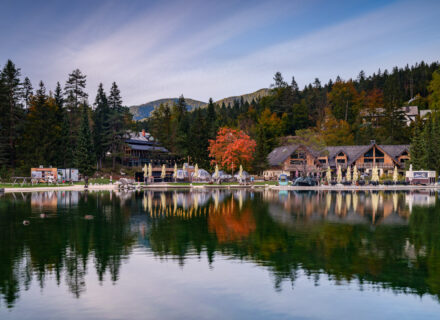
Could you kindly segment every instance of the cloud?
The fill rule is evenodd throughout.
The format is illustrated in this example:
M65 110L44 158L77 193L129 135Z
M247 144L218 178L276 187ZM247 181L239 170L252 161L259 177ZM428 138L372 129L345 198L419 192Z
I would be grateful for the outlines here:
M69 72L78 66L88 77L88 90L92 102L99 82L108 89L112 81L116 81L120 87L125 103L129 105L142 103L150 100L181 95L205 101L210 97L218 99L228 96L250 92L269 85L275 71L281 71L286 77L294 75L301 86L317 77L325 81L339 74L344 78L352 77L362 69L370 73L380 68L417 62L422 59L437 60L440 44L436 30L439 24L435 15L440 9L438 2L414 3L410 2L396 3L334 25L321 21L320 27L310 33L298 32L301 28L294 23L300 14L313 16L314 12L304 12L304 2L262 2L243 3L239 2L175 1L166 3L160 2L143 7L134 6L121 8L112 2L100 7L81 20L75 28L54 40L52 35L46 42L42 39L40 47L30 49L23 67L23 73L31 76L33 82L43 79L49 87L54 87L56 81L64 82ZM254 36L262 29L271 27L288 18L291 35L286 35L285 40L274 44L271 38ZM231 48L229 55L219 55L215 52L249 37L258 43L250 53L244 45Z

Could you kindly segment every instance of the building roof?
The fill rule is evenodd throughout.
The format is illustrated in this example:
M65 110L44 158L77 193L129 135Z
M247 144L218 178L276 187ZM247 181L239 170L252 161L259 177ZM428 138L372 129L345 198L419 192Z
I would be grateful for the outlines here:
M304 149L314 156L314 157L318 157L320 153L316 151L311 149L306 146L297 144L291 144L293 145L288 145L279 147L274 149L268 156L268 161L270 166L278 166L282 164L287 158L300 147Z
M132 150L149 151L164 152L168 152L168 150L166 148L158 146L145 145L133 144L128 143L128 145Z
M282 146L274 149L268 156L268 161L270 166L276 166L280 165L288 158L289 158L292 153L297 149L299 145L288 145L286 146Z
M162 147L156 139L148 132L143 131L141 132L129 132L129 137L124 142L133 150L147 151L164 152L168 153L169 152L166 148Z
M390 156L393 160L397 162L397 158L404 152L409 152L409 145L377 145L374 143L368 145L350 146L332 146L326 147L328 154L328 162L330 166L336 166L335 159L338 154L342 152L347 156L347 164L351 165L374 146L376 146ZM301 145L289 145L276 148L268 155L268 161L270 166L280 166L284 161L290 157L290 155ZM311 152L311 149L304 146L303 147L316 157L320 156L315 152Z

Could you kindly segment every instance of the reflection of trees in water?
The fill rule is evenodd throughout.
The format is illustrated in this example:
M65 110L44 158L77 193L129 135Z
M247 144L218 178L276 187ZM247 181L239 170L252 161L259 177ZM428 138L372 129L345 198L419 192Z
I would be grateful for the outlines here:
M71 196L58 198L56 218L52 218L53 194L47 206L31 206L31 197L15 198L7 194L0 202L0 294L7 305L12 306L22 290L28 289L33 279L43 288L47 277L54 276L58 284L65 283L74 296L79 297L86 288L85 277L92 260L100 281L109 273L111 281L117 282L122 259L128 258L136 237L147 238L144 243L160 258L176 257L183 266L186 256L207 254L209 263L213 262L216 254L253 262L268 269L274 278L275 287L279 289L285 280L290 280L293 286L299 274L304 274L319 284L319 278L324 276L337 283L356 280L363 284L420 294L428 293L440 297L440 206L429 196L432 206L420 207L414 203L421 197L411 197L412 213L408 208L408 194L402 193L338 193L281 193L269 191L252 193L221 191L209 192L152 192L123 194L123 204L118 197L109 193L81 194L76 198ZM142 231L131 229L128 217L142 222ZM23 226L22 221L32 213L30 226ZM40 219L40 212L51 213L48 218ZM93 220L83 219L87 215L95 216Z
M199 216L189 220L173 216L162 219L153 219L149 235L152 250L160 256L177 256L183 265L186 255L206 251L210 262L214 260L215 252L254 262L269 269L273 275L276 289L287 278L293 283L299 273L304 273L318 284L322 274L336 283L358 281L361 287L366 284L389 289L422 295L427 293L440 297L440 206L415 209L410 213L406 204L406 194L402 193L328 193L281 194L266 191L257 195L253 201L244 201L242 212L249 212L249 216L232 213L231 206L238 207L238 201L227 198L219 204L213 199L206 216ZM426 216L426 209L432 212Z
M117 196L110 200L110 193L85 194L80 192L78 201L74 204L68 203L69 211L64 210L65 206L64 200L59 203L57 216L41 219L39 212L48 213L53 212L53 193L51 197L43 196L45 206L36 205L34 196L31 210L31 197L15 199L8 195L2 199L0 209L0 294L8 306L12 307L19 294L20 290L27 290L34 277L42 289L45 284L45 279L53 275L59 285L64 277L68 289L77 297L86 289L85 279L89 260L92 256L99 280L103 281L105 275L108 271L112 281L117 281L122 259L128 255L134 242L134 237L129 230L127 212L129 208L121 207ZM26 219L30 220L30 226L23 226L22 221ZM94 216L92 220L85 220L85 215ZM51 199L49 208L45 208L48 203L46 199ZM35 207L41 211L35 213Z

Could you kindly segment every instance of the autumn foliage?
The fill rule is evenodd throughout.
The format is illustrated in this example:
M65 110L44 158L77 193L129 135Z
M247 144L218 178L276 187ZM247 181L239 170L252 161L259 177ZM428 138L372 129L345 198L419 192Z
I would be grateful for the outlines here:
M209 140L209 148L208 146L209 155L212 159L211 164L217 164L222 167L230 170L238 168L240 164L244 166L248 165L253 159L257 143L241 130L232 129L227 127L223 127L218 130L217 135L215 140Z

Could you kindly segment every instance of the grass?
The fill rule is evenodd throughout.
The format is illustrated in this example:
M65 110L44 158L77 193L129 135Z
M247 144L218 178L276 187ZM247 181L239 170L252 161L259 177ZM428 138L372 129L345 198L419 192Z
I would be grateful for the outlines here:
M48 184L44 183L34 184L27 183L22 185L19 183L0 183L0 188L30 188L51 187L55 187L70 186L72 185L68 183L62 184L64 183L56 184ZM107 179L95 178L97 179L89 179L89 185L92 184L109 184L111 180ZM79 182L74 182L73 185L83 185L85 184L84 180Z

